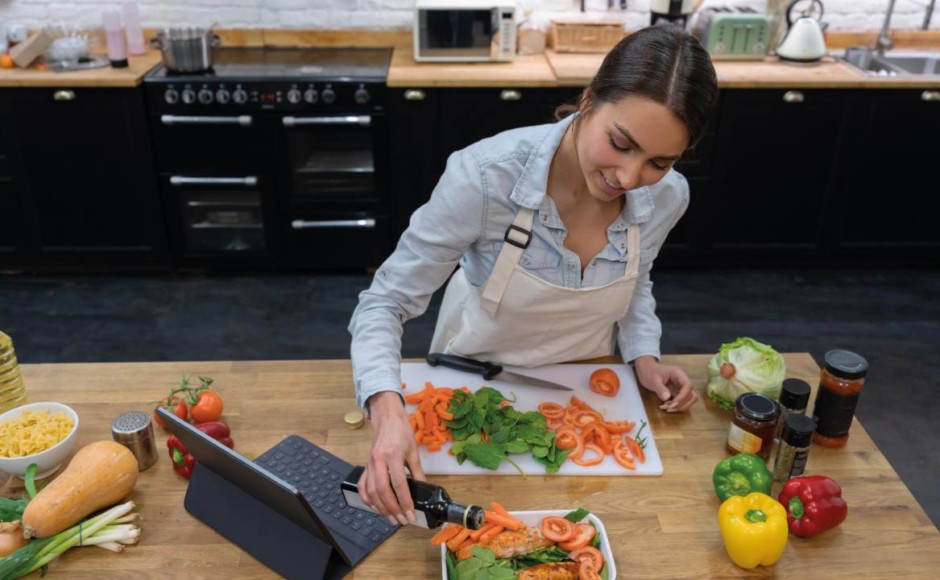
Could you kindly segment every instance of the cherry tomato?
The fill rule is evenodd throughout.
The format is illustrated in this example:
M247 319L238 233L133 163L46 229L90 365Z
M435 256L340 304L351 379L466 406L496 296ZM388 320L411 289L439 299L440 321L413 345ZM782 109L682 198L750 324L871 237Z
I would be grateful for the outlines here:
M592 524L582 523L578 524L579 532L575 538L569 541L558 544L558 547L564 550L571 551L577 550L588 545L596 533L596 531Z
M543 519L541 525L541 531L543 536L552 541L557 543L570 541L578 536L579 532L578 526L574 523L564 518L555 516L551 516Z
M615 396L619 390L620 386L620 381L616 372L609 368L601 368L594 371L591 375L589 381L589 385L591 390L599 394L610 397Z
M199 392L197 402L190 408L190 414L194 421L201 423L218 420L222 414L223 408L223 403L219 394L214 391L207 390Z
M589 560L582 560L579 567L579 580L602 580L598 572L598 568L595 568Z
M592 546L585 546L569 553L568 558L577 562L581 562L586 561L590 562L595 570L601 570L604 563L604 557L600 551Z
M189 408L187 404L181 397L175 395L161 401L159 406L166 408L180 419L185 421L187 419ZM163 421L155 411L153 414L154 421L160 426L165 429L167 428Z

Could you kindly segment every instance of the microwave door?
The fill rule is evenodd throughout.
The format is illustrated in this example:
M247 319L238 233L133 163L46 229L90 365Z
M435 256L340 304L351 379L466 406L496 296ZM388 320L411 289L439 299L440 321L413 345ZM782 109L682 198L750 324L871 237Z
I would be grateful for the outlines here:
M420 9L419 14L419 52L424 58L490 60L493 49L493 43L496 36L494 28L494 10L455 9L451 10L437 9Z

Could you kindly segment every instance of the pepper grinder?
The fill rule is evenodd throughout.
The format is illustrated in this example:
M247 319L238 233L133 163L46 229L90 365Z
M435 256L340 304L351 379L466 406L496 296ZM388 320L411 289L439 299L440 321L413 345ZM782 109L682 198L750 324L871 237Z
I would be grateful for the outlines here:
M138 461L139 471L144 471L153 465L158 459L151 414L139 411L132 411L121 414L112 421L112 436L113 440L124 445L132 452Z

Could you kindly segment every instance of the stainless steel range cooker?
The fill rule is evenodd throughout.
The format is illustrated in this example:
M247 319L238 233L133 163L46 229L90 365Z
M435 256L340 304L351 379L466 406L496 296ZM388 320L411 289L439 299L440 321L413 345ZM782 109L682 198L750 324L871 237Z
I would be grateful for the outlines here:
M300 49L218 48L211 70L176 75L160 65L144 79L164 206L175 253L181 266L310 269L368 268L377 266L392 249L387 171L388 137L385 110L389 49L322 48Z

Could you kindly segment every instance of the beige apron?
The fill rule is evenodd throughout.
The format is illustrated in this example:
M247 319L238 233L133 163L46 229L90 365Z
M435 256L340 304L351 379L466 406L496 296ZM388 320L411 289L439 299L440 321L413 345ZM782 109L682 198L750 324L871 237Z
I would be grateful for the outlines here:
M518 263L528 242L535 209L521 208L508 232L491 274L482 289L473 287L467 280L461 268L455 272L446 289L431 346L431 352L443 352L504 364L531 367L612 355L614 351L614 326L626 313L631 302L639 272L639 226L634 225L628 228L627 250L628 260L623 277L599 287L572 289L549 283L526 271Z

